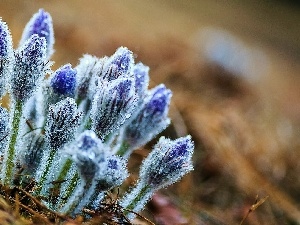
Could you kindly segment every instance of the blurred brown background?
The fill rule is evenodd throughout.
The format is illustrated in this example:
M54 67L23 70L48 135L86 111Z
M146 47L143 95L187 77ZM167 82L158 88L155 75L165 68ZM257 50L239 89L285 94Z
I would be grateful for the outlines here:
M110 55L120 46L126 46L136 54L136 62L141 61L150 66L150 74L153 85L164 82L174 93L170 115L174 123L165 134L174 137L191 133L196 143L195 156L195 171L173 187L161 192L161 196L154 199L146 216L158 224L238 224L254 202L257 194L261 198L269 196L266 202L248 216L244 224L300 224L300 162L300 144L299 139L300 119L300 5L295 1L238 1L234 0L222 1L195 0L191 1L168 0L162 1L141 1L135 0L119 1L77 0L51 1L37 0L33 1L3 0L0 4L0 15L8 24L12 33L15 47L17 47L23 28L33 14L41 7L52 14L56 40L53 70L68 61L75 66L82 54L87 53L99 56ZM164 205L160 200L165 198L167 203Z

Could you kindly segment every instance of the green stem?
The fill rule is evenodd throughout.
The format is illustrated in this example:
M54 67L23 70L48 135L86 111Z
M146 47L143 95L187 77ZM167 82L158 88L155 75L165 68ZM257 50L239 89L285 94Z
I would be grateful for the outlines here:
M68 158L64 164L61 170L57 179L59 181L61 181L65 179L67 174L69 171L72 165L72 160Z
M131 202L126 207L125 205L126 210L129 210L124 214L128 214L131 212L128 212L134 210L134 209L139 202L141 202L141 201L146 195L147 194L149 193L150 189L150 187L149 186L145 186L141 188L139 192ZM135 187L138 188L140 187Z
M75 199L68 208L66 212L64 213L67 214L71 214L77 207L80 203L80 202L84 200L85 197L89 195L90 189L92 187L92 183L90 182L88 183L87 183L83 186L81 187L82 189L77 195Z
M23 105L21 101L16 101L15 105L13 118L12 125L12 134L11 136L7 154L7 158L3 160L6 162L5 167L4 167L2 172L4 172L4 185L10 185L13 177L13 173L15 161L15 147L19 130L19 126L21 118L22 113L22 109Z
M48 158L46 166L44 171L43 172L43 173L39 182L39 186L37 190L36 191L37 196L39 193L40 195L40 191L42 190L44 183L45 182L51 166L55 155L56 151L55 149L51 149L50 152L49 158Z
M68 158L64 164L61 170L60 171L59 175L57 179L58 182L54 184L54 189L58 191L60 191L62 183L65 179L72 165L72 160Z
M76 172L72 178L68 188L67 187L66 193L64 197L64 199L69 199L72 194L74 191L77 185L79 180L79 176L77 172Z
M129 149L130 145L126 142L124 141L119 149L116 154L120 156L124 156L125 154Z

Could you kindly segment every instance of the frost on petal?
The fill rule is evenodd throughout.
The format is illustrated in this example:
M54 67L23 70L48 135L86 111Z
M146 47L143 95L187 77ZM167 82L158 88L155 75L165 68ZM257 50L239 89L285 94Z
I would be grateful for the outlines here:
M73 97L75 93L76 81L76 70L72 69L71 64L67 64L63 66L56 70L51 78L50 84L54 92L60 95L68 96Z
M192 160L191 160L194 148L194 144L189 135L188 136L177 139L173 141L164 137L161 137L158 143L155 145L153 150L143 162L141 167L140 174L140 181L146 185L150 186L155 189L159 189L167 186L179 180L183 176L192 170L193 170Z
M45 110L44 108L45 100L42 87L39 87L31 98L29 98L29 99L25 105L25 107L23 113L23 117L30 121L30 122L34 128L40 128L44 126L45 116Z
M35 14L32 17L25 27L22 36L20 43L20 47L21 46L34 34L36 34L40 37L44 37L46 41L47 47L47 55L46 57L48 60L54 51L53 48L55 40L54 39L54 35L52 19L51 15L47 12L42 9L38 9L40 10Z
M127 163L127 161L123 158L113 155L108 157L107 156L105 163L100 164L100 168L99 173L98 173L96 178L97 182L97 184L96 188L97 192L109 190L122 184L127 177L128 177L128 172L126 167Z
M9 114L7 110L4 108L0 107L0 153L3 154L8 144L9 135L10 131Z
M78 169L80 176L87 182L91 182L94 177L99 170L99 162L105 161L106 155L106 148L101 141L96 135L93 131L87 130L81 134L71 143L65 147L67 154L71 156L75 163Z
M82 113L77 111L77 106L74 99L67 97L66 99L62 100L54 105L49 106L49 111L46 123L45 132L45 137L47 142L52 149L58 149L62 147L62 146L73 138L77 129L80 124L82 116Z
M96 89L98 78L100 78L104 63L107 59L107 57L102 58L100 59L94 56L88 55L84 55L80 60L79 64L76 67L77 74L76 81L77 79L76 94L76 99L83 99L87 97L91 98L92 99L96 91Z
M15 52L15 62L11 79L11 84L12 94L15 100L26 101L33 93L40 84L45 74L47 69L45 61L46 51L46 42L44 38L41 38L37 35L33 35Z
M6 23L1 20L1 17L0 19L0 98L4 95L7 90L8 86L8 81L9 81L12 68L14 61L13 49L12 44L12 38L9 30Z
M131 79L119 79L108 83L103 83L102 88L99 88L99 90L96 94L92 104L91 115L92 124L92 128L97 134L103 141L107 135L115 131L121 127L125 122L125 121L129 119L133 112L136 106L136 101L134 85L134 81Z
M22 144L23 150L20 152L22 153L21 158L21 163L22 167L27 171L25 172L31 175L33 175L36 171L36 170L39 166L43 155L44 145L44 135L41 134L39 130L37 131L33 131L27 134L23 137L22 138Z
M140 63L135 64L133 68L133 72L135 79L135 89L138 96L141 101L147 92L148 87L149 83L149 67L140 62Z
M170 120L167 115L168 113L170 101L172 94L172 92L163 85L161 84L149 91L148 95L145 99L143 104L139 112L135 114L133 119L126 127L124 131L124 140L133 148L137 148L145 144L153 138L170 124Z
M120 77L125 77L129 78L132 74L132 68L134 64L134 62L133 53L125 47L121 47L116 50L116 51L109 59L105 64L103 69L102 78L107 80L109 81L114 80Z

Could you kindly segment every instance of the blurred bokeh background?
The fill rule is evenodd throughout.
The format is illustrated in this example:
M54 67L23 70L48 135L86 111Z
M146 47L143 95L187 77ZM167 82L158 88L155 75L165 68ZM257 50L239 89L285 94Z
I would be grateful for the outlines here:
M170 115L173 121L172 125L164 134L173 138L191 133L196 144L194 159L196 169L179 183L159 193L150 204L144 215L157 224L239 224L259 195L257 200L270 196L265 202L249 215L244 224L300 224L300 55L300 4L296 1L238 0L218 1L201 0L185 1L175 0L153 1L128 0L124 1L72 0L57 1L35 0L28 1L12 0L2 0L0 4L0 16L7 22L12 33L15 47L17 47L24 26L30 18L41 7L52 14L56 39L53 70L66 63L77 64L80 57L85 53L101 56L113 54L117 47L125 46L132 50L136 57L136 62L141 61L150 67L151 86L164 82L174 93ZM143 150L135 154L135 160L141 160L148 150ZM137 169L133 161L131 168L133 172L132 183Z

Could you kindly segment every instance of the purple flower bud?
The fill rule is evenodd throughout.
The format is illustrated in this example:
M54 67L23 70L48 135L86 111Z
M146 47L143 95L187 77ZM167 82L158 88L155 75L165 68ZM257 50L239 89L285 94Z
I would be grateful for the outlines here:
M36 170L39 166L43 155L44 141L44 135L41 134L40 131L33 131L22 137L23 145L24 150L20 153L22 154L21 159L21 163L25 170L26 168L26 173L33 174L37 171Z
M97 85L91 82L95 79L98 79L101 75L101 74L103 67L104 62L106 58L102 58L100 59L96 57L89 55L84 55L80 60L79 64L76 67L77 74L76 78L77 82L76 95L76 99L83 99L87 97L91 98L92 99L95 92L96 86Z
M52 87L54 92L61 95L72 96L74 96L75 92L76 82L76 70L72 69L71 64L66 64L55 71L53 76L50 82L51 87Z
M95 178L96 182L95 191L91 199L90 206L95 209L99 207L100 203L104 196L103 195L104 192L121 185L128 176L129 175L126 166L128 161L123 158L113 155L106 157L106 161L98 165L100 169Z
M145 99L143 104L139 112L135 116L133 120L129 123L125 129L124 134L124 140L129 144L131 148L137 148L145 144L153 138L159 133L166 128L170 124L170 120L167 116L169 108L170 100L173 93L162 84L149 91L148 95Z
M76 140L71 143L65 148L68 154L71 155L77 166L80 176L86 181L84 182L90 183L94 178L98 172L100 168L99 167L99 162L105 161L106 156L105 147L101 141L96 135L93 131L88 130L79 135L79 136Z
M133 72L135 79L135 86L136 92L140 100L142 100L142 99L147 92L149 81L149 67L141 63L137 63L133 68Z
M141 167L140 176L140 182L144 183L146 186L150 186L154 189L158 189L163 188L179 180L183 176L192 170L193 170L192 160L191 160L194 148L194 144L189 135L185 137L179 138L173 141L164 137L161 137L158 143L155 145L153 150L143 162Z
M110 58L104 66L104 70L102 76L102 78L107 80L109 81L114 80L120 77L129 77L133 66L134 64L133 53L125 47L121 47L117 49L117 50Z
M44 38L41 38L37 35L33 35L15 52L15 64L13 69L11 85L12 93L13 96L16 100L25 101L29 98L40 84L47 70L45 62L46 50L46 42Z
M10 32L6 23L0 20L0 55L1 59L6 58L12 54L12 40Z
M4 95L7 89L8 81L9 81L12 68L14 61L13 49L12 44L12 40L9 29L8 30L7 24L0 19L0 97Z
M113 155L108 157L107 156L106 162L102 164L100 164L100 168L101 168L98 173L96 178L97 182L96 190L99 192L102 191L106 191L115 187L121 185L128 176L128 172L126 167L127 163L127 161L123 158Z
M92 104L91 115L92 124L92 128L103 141L107 135L115 131L121 127L125 122L125 121L129 119L133 112L136 106L136 102L134 86L134 81L130 79L118 79L107 84L103 82L102 86L96 94Z
M71 140L74 136L75 131L76 131L81 121L82 113L77 111L77 106L74 99L68 97L54 105L50 105L45 130L46 130L45 135L47 143L49 144L51 149L59 150L64 144Z
M22 37L19 45L23 45L33 34L37 34L40 37L44 37L46 41L47 47L47 58L51 58L50 57L54 51L53 49L54 41L55 43L54 36L53 25L51 15L47 12L46 12L42 9L40 9L37 13L33 15L29 22L27 24L23 32Z

